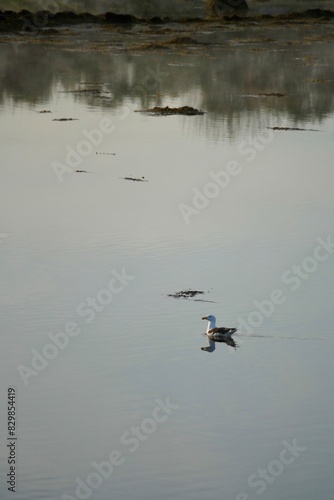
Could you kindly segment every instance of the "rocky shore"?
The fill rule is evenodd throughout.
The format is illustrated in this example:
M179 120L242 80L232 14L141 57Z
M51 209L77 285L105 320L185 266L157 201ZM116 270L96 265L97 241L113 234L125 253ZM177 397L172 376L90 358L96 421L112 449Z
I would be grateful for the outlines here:
M148 23L162 25L172 22L181 23L201 23L220 22L224 23L237 22L249 24L250 23L281 23L330 22L334 20L334 12L330 10L316 9L310 9L303 12L296 12L274 15L266 14L258 16L246 15L248 16L227 15L221 18L209 17L204 19L196 17L174 20L167 18L156 17L146 18L140 18L127 14L120 14L109 12L99 15L87 13L59 12L55 14L47 11L42 11L34 13L26 10L18 12L10 11L4 11L0 12L0 32L4 33L9 32L35 32L39 30L83 24L120 25L142 24Z

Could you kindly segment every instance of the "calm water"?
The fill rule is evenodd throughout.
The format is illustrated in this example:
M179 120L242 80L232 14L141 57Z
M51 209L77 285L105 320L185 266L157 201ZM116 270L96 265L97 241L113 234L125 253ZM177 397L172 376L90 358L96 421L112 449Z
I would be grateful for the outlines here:
M0 53L1 107L0 233L1 277L1 408L2 412L1 499L14 498L6 484L8 448L6 418L7 387L15 387L17 400L17 498L23 500L90 498L98 500L123 499L264 499L333 500L333 328L332 307L334 264L333 247L333 138L334 134L333 49L331 42L294 44L299 32L277 29L275 45L242 42L242 38L265 36L256 32L242 33L231 27L224 47L186 54L172 53L91 52L79 36L70 50L47 48L40 44L2 45ZM211 354L200 350L206 343L202 315L215 314L220 325L239 327L237 350L222 344ZM203 116L158 118L134 111L153 105L190 105L208 112ZM166 295L189 288L206 291L198 300L175 300ZM276 126L318 130L272 131ZM145 182L126 181L123 177L144 178ZM286 96L259 96L279 92Z

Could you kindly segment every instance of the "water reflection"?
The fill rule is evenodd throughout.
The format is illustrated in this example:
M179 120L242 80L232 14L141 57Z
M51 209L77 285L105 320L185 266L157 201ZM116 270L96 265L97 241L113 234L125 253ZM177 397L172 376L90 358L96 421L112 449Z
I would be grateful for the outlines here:
M334 96L333 92L334 70L333 65L329 64L332 52L332 45L319 43L297 45L291 31L284 33L278 29L272 42L261 43L262 34L258 34L259 40L254 39L255 32L245 27L241 40L240 34L228 34L220 32L213 36L213 40L229 46L230 50L212 51L209 59L205 53L198 54L193 65L189 65L189 57L178 53L151 52L142 57L129 53L107 54L99 52L76 52L57 50L46 50L35 45L22 44L15 57L11 46L3 46L0 55L0 104L4 105L10 99L14 105L40 106L50 100L53 94L59 98L62 91L71 92L73 99L90 107L114 110L121 107L130 100L137 109L176 103L194 105L208 113L200 120L192 121L191 128L196 122L196 134L204 133L216 140L225 135L232 136L242 129L246 131L256 124L256 129L268 126L268 112L276 117L272 125L279 125L290 119L296 126L310 120L321 122L334 111ZM299 72L296 78L295 68Z
M334 108L329 82L308 82L334 73L331 44L317 44L274 50L277 45L243 44L237 34L220 30L231 50L222 47L196 56L170 52L130 53L72 52L25 43L16 54L11 47L1 45L0 67L2 135L1 202L5 214L0 231L9 235L1 244L3 314L1 379L20 388L20 499L59 498L66 492L75 495L76 478L92 477L92 463L102 464L132 426L152 422L152 401L169 399L181 408L149 437L94 494L97 500L138 498L155 499L159 489L161 500L182 496L182 500L237 498L247 485L247 477L277 454L281 441L295 439L308 450L304 460L284 473L284 481L268 485L268 499L286 498L285 492L295 489L297 473L301 499L328 498L334 461L325 455L333 446L332 350L327 342L317 342L318 334L332 331L333 261L329 258L310 279L304 279L295 293L282 278L289 268L310 261L317 237L332 234L333 194L332 144L333 118L321 127L316 123ZM219 387L206 381L214 380L221 367L220 353L209 358L189 349L204 305L197 300L185 302L166 300L165 292L186 287L210 289L214 311L228 302L232 326L238 326L237 317L247 320L257 303L265 302L275 288L287 300L256 329L256 334L280 335L291 330L297 337L312 332L317 339L301 343L296 340L269 342L259 339L243 343L238 355L224 357L225 372ZM305 128L325 128L325 133L279 131L249 168L225 133L245 139L247 128L274 125L290 117L294 121L313 120ZM95 172L89 175L68 173L60 184L52 168L53 161L65 162L68 146L75 148L107 117L115 118L117 127L96 152L88 156L75 168ZM24 388L16 367L20 364L30 367L33 349L39 353L50 340L49 335L61 335L68 322L78 321L82 332ZM240 162L241 174L186 223L178 210L179 203L192 204L195 186L202 192L211 178L208 171L217 172L232 158ZM131 111L139 107L188 104L209 111L202 117L152 118ZM105 288L111 269L124 270L136 279L109 304ZM101 296L105 302L90 325L77 315L77 306ZM164 75L155 87L145 88L149 68ZM204 351L224 349L206 335ZM202 141L189 141L183 127L200 136ZM227 337L218 343L237 349L236 340ZM67 124L51 121L62 116L79 118ZM123 177L144 178L150 182L124 182ZM254 97L276 91L285 97ZM59 421L66 415L66 428L59 431ZM206 139L225 136L221 144ZM47 107L53 114L36 114ZM2 484L0 497L7 492Z
M225 344L232 348L237 349L239 346L234 340L232 337L228 336L222 337L220 337L219 341L218 339L214 340L211 338L206 334L205 335L206 337L208 342L208 346L202 347L201 346L201 350L208 352L214 352L216 348L216 343L217 343Z

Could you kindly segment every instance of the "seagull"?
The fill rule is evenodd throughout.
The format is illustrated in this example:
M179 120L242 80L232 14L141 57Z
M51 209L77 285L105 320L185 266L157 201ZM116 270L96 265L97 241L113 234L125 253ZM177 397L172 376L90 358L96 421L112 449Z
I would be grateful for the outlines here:
M223 341L223 343L226 339L231 337L237 330L236 328L218 327L216 327L216 319L214 315L208 315L210 316L202 317L202 320L206 320L208 321L208 325L207 329L206 334L209 339L213 341Z

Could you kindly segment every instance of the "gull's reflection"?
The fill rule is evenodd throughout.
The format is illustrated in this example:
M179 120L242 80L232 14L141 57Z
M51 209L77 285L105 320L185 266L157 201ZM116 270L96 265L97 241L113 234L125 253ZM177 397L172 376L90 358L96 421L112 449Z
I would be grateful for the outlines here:
M206 334L205 335L206 337L208 342L208 346L202 347L201 346L201 350L208 352L214 352L216 348L216 343L224 343L231 347L235 349L239 346L238 345L231 336L221 337L220 336L219 340L214 340L211 338Z

